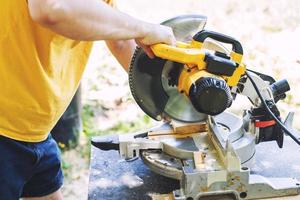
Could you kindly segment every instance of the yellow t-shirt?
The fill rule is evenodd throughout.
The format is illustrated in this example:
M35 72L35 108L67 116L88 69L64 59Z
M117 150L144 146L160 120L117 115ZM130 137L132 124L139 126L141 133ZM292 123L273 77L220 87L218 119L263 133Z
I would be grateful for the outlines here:
M81 42L68 39L55 33L48 29L44 28L33 21L30 17L26 0L1 0L0 15L0 121L0 135L2 135L16 140L32 142L37 142L45 140L48 134L56 123L69 104L78 86L88 58L92 45L90 42Z

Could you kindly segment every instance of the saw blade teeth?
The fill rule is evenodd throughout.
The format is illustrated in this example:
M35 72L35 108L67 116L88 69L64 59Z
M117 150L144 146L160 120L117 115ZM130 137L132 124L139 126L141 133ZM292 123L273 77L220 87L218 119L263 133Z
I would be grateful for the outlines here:
M129 68L129 78L128 76L129 80L129 85L131 93L136 102L140 101L139 100L136 95L135 92L134 84L133 81L134 81L133 78L134 80L133 75L133 68L136 57L139 51L141 51L141 47L136 47L136 48L132 56L131 62Z

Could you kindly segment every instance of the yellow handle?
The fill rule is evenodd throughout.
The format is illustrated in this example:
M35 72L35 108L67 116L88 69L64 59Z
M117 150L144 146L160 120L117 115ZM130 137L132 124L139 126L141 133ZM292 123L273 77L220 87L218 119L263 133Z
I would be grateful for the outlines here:
M152 51L154 52L155 56L172 61L185 64L193 64L197 65L200 61L202 63L205 56L204 52L200 50L202 49L196 48L191 48L190 44L185 43L181 42L176 42L176 46L172 46L164 44L156 44L151 46Z
M198 70L202 70L206 68L206 64L204 60L205 58L205 51L201 50L202 44L202 43L196 41L192 41L192 42L188 44L189 43L178 42L177 41L176 46L172 46L164 44L156 44L151 46L152 51L154 52L155 56L160 57L160 58L184 64L188 67L197 65L198 69ZM243 64L239 64L239 65L232 76L226 78L227 84L230 86L235 86L237 85L240 78L245 72L246 68ZM242 59L242 55L234 52L232 52L231 57L235 62L240 63Z

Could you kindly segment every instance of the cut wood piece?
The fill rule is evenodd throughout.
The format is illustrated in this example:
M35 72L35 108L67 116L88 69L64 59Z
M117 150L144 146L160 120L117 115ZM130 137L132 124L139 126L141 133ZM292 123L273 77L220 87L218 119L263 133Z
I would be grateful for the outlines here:
M164 130L149 131L148 136L149 139L153 138L152 139L157 136L172 136L178 138L183 138L191 136L196 133L206 132L207 131L207 127L206 123L178 123L180 122L173 123L173 122L171 123L172 129Z
M169 130L163 130L149 131L148 133L148 137L151 136L167 135L176 134L173 132L175 131L171 129Z
M172 193L168 194L152 194L148 195L150 196L152 200L174 200L174 197Z
M151 135L148 134L148 139L157 140L161 140L173 138L179 139L188 138L188 137L192 138L195 134L196 133L186 134L175 134L171 133L173 134L169 134L163 135L164 134L158 135L153 135L149 134Z
M207 130L207 124L205 123L185 123L176 121L172 121L171 124L175 133L178 134L195 133L202 132L206 132Z

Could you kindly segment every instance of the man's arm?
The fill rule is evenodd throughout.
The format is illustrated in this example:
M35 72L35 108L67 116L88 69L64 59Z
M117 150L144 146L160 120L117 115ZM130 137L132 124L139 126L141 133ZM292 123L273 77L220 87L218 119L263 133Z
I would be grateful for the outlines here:
M128 68L130 64L132 56L136 47L136 44L134 40L117 40L119 41L114 40L110 40L105 42L111 52L121 65L124 69L124 70L128 72Z
M139 39L140 42L146 45L149 45L162 42L169 44L174 44L175 40L171 29L167 27L148 23L141 21L114 9L107 5L103 2L98 0L28 0L29 10L32 18L42 25L60 34L75 40L85 40L89 41L100 40L118 40Z

